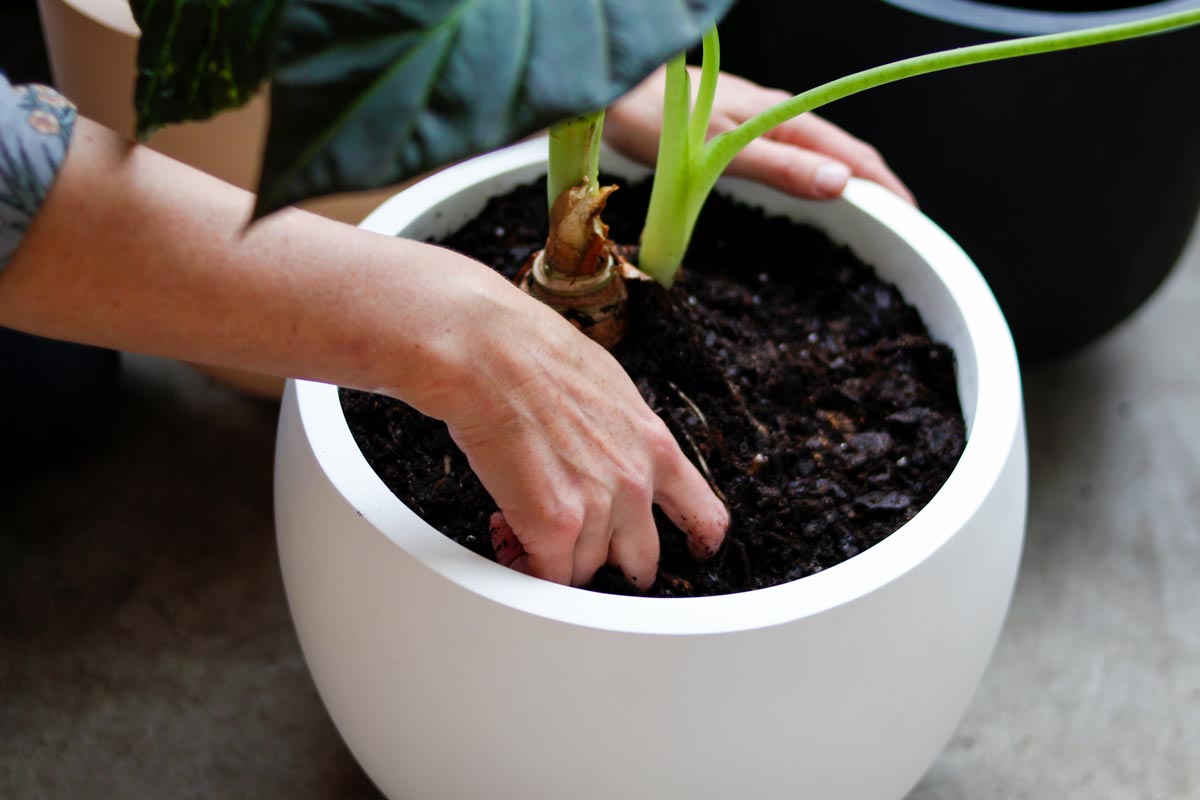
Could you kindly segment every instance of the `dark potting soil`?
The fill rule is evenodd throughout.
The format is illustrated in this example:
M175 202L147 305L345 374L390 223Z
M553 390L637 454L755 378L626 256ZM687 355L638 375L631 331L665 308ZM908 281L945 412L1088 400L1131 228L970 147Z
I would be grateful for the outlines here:
M630 331L614 353L694 463L701 455L733 519L725 545L708 563L691 561L683 534L656 511L662 547L659 577L650 596L695 596L731 593L777 585L824 570L874 545L915 515L943 484L964 450L965 430L956 389L952 351L930 339L916 311L847 248L831 242L823 233L714 195L697 226L682 278L668 294L656 285L631 285ZM340 394L350 428L367 460L397 496L434 527L479 554L494 559L487 522L495 506L442 425L389 398L343 389ZM499 198L444 243L513 276L545 236L544 181ZM624 187L611 198L605 217L617 242L636 242L648 195L648 186ZM589 588L610 593L636 593L615 569L604 568Z

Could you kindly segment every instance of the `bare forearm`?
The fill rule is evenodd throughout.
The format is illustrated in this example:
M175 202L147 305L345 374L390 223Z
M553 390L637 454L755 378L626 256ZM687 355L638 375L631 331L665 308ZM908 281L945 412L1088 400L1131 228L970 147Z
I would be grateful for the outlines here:
M248 193L143 148L134 147L114 133L83 120L53 189L8 268L0 276L0 323L48 336L283 375L332 381L421 398L439 371L459 357L446 320L464 316L473 296L496 292L495 278L468 259L431 246L366 233L301 211L285 211L245 229L253 199Z
M513 566L561 582L586 583L603 562L615 563L638 585L649 586L657 569L658 539L650 507L655 500L686 533L695 552L714 552L723 537L729 516L613 357L554 313L478 262L439 248L368 233L295 210L276 214L245 230L252 197L226 184L128 143L105 129L82 121L57 180L16 254L0 277L0 323L44 335L382 391L444 420L501 511L498 524L524 544L524 555Z

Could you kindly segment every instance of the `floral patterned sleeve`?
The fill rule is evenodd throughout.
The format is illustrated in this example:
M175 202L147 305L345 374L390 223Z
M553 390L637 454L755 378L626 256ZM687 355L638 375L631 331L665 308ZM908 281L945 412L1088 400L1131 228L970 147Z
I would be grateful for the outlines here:
M0 72L0 271L2 271L17 248L47 193L65 156L76 118L76 108L61 95L52 89L39 85L11 86L5 76Z

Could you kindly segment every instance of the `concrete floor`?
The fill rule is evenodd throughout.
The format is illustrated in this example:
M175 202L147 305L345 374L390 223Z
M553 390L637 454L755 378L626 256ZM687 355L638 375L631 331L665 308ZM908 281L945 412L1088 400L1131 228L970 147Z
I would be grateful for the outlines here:
M379 797L337 738L309 680L289 620L275 556L270 499L275 408L238 396L169 361L127 357L117 411L90 451L56 471L27 475L0 488L0 798L286 797L296 800ZM1168 285L1136 318L1079 356L1028 371L1026 381L1032 463L1032 501L1027 548L1011 616L980 692L951 744L907 800L1124 800L1200 798L1200 393L1200 237L1196 237Z

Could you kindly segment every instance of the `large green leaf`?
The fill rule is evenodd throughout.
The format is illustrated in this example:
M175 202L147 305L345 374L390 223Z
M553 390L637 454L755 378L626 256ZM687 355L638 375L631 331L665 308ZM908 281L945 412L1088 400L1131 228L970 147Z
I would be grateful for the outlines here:
M734 0L284 0L272 78L271 121L256 212L258 216L305 198L335 192L379 187L461 158L508 143L573 114L604 107L671 56L695 44Z
M135 93L138 138L145 139L162 125L206 118L224 110L242 105L252 96L267 76L279 14L285 0L131 0L132 11L142 33L138 50L138 75Z

